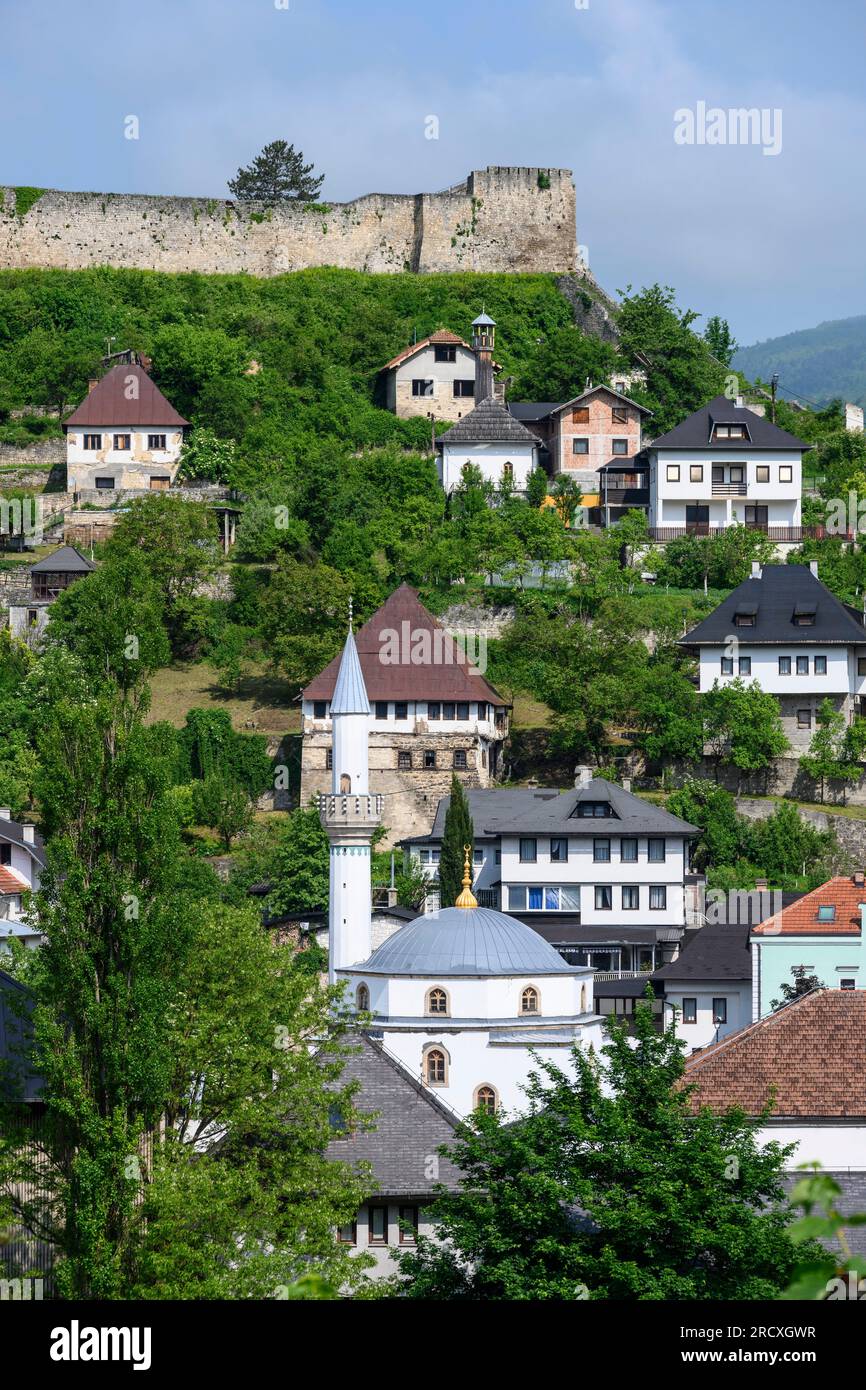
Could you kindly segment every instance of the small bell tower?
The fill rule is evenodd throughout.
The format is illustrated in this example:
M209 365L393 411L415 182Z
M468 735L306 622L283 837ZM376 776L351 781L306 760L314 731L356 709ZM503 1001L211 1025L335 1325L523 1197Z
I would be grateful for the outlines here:
M492 318L483 311L472 323L472 346L476 359L475 386L475 405L494 395L493 357L496 324Z

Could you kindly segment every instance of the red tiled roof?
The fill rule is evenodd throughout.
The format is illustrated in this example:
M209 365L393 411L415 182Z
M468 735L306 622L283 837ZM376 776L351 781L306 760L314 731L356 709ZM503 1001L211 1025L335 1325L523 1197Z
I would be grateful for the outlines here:
M108 428L119 426L183 427L189 423L176 411L149 376L139 365L119 364L109 370L93 388L74 412L66 419L65 426ZM130 377L136 378L138 385L133 399L129 399Z
M369 700L413 700L417 699L479 701L502 705L506 702L481 675L474 674L456 644L437 620L422 605L415 590L403 583L354 635ZM340 659L340 654L302 691L305 699L328 700L333 696ZM416 655L430 655L433 659L423 664L412 661L413 643ZM429 639L418 637L419 632L432 634ZM397 658L394 662L387 659L392 652Z
M7 866L0 866L0 894L6 895L11 894L17 894L30 889L30 883L21 874Z
M704 1105L717 1113L735 1105L751 1115L758 1115L776 1091L772 1117L821 1117L866 1116L866 990L817 989L686 1060L685 1083L697 1087L691 1099L694 1110Z
M408 346L386 364L381 370L387 370L398 366L417 352L430 345L441 344L459 345L472 352L470 344L448 329L440 328L426 338Z
M851 877L835 877L756 926L753 932L755 936L816 935L859 935L861 931L860 904L866 904L866 886L855 884ZM818 909L822 906L835 906L834 920L819 920Z

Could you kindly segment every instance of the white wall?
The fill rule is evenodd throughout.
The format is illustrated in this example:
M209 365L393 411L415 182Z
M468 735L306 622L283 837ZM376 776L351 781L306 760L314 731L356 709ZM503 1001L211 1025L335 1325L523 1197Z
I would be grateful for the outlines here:
M675 1008L677 1012L676 1035L686 1043L688 1051L705 1047L748 1025L752 1020L751 981L684 981L666 980L663 1013L665 1027L669 1026ZM723 1025L713 1022L713 999L719 997L727 1000L727 1021ZM697 1020L693 1025L683 1022L683 998L694 998L697 1002Z
M730 650L701 647L699 668L701 693L711 689L717 679L721 685L739 676L739 658L751 659L751 673L740 677L746 682L756 680L763 691L777 695L808 695L816 696L866 693L866 676L858 678L856 655L866 650L843 646L797 645L796 638L789 642L763 646L749 644L742 636L749 629L733 629ZM733 675L722 675L721 662L723 656L733 657ZM796 674L796 661L798 657L808 657L809 674ZM779 673L779 656L790 657L791 673L785 676ZM826 658L826 674L815 674L815 656Z
M95 488L96 477L113 477L116 488L148 487L150 478L168 476L173 480L178 463L183 439L183 428L127 426L112 426L108 428L74 428L67 431L67 485L72 490ZM148 450L148 434L166 435L165 450ZM83 443L85 435L101 434L102 446L97 450L84 450ZM115 435L130 435L131 448L127 450L114 450Z
M756 450L746 445L734 455L729 445L690 449L655 449L650 451L650 495L649 522L651 526L685 525L685 504L710 504L710 525L728 525L738 521L745 523L747 505L769 506L768 525L799 526L801 522L802 465L799 450ZM745 467L746 496L724 497L713 494L712 469L714 464L724 466L727 480L731 464ZM770 469L770 483L758 483L756 469L767 464ZM690 474L691 465L703 465L703 476L701 482L692 482ZM779 471L782 466L792 468L791 482L779 482ZM668 464L679 466L679 481L669 481L667 474Z
M440 482L448 493L461 482L462 468L468 463L477 466L486 480L499 484L504 474L506 461L511 463L514 489L519 492L525 491L528 478L536 465L537 447L530 444L456 444L451 446L444 442L437 455L437 466Z
M810 1124L796 1120L768 1123L759 1129L757 1136L759 1143L764 1144L774 1141L782 1145L796 1143L798 1148L785 1165L791 1170L802 1164L820 1163L823 1168L829 1170L852 1169L861 1171L866 1169L866 1124L859 1122L848 1125L829 1121Z

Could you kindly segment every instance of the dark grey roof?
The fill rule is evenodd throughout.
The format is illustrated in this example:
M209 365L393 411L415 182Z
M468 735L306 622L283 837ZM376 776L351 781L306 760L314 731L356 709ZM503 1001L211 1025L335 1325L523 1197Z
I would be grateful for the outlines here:
M392 1197L422 1197L432 1193L438 1181L452 1189L457 1187L458 1173L449 1158L439 1155L437 1176L430 1176L433 1166L428 1162L442 1144L452 1144L458 1118L378 1042L363 1034L354 1039L360 1049L347 1058L340 1082L358 1081L361 1087L354 1103L359 1110L375 1116L375 1128L332 1140L327 1149L327 1158L355 1164L366 1161L372 1166L377 1193Z
M564 921L554 921L554 917L563 918L567 914L528 914L512 913L552 945L559 947L571 945L600 947L635 944L651 945L661 940L663 933L674 930L674 939L679 939L682 934L681 929L672 929L660 927L655 924L625 924L619 923L585 925L574 918Z
M781 429L765 417L757 415L746 407L738 407L724 395L718 395L671 430L652 441L651 448L708 448L712 444L712 450L731 450L741 453L745 448L775 450L809 450L812 445ZM743 424L747 427L748 439L712 439L713 427L718 424Z
M516 419L523 422L535 422L546 418L555 410L559 408L559 402L508 402L507 408Z
M28 851L40 866L45 866L45 852L43 839L39 833L34 830L34 839L32 843L24 838L24 824L0 817L0 840L6 840L21 846Z
M487 443L506 443L526 446L539 443L538 437L525 428L510 412L507 408L493 397L487 397L459 421L436 439L436 448L458 444Z
M467 791L470 812L476 831L489 835L513 834L526 835L551 833L570 836L603 836L611 833L631 835L648 834L697 836L700 830L650 802L645 800L604 779L594 778L583 788L563 792L533 788L515 788ZM583 818L571 815L580 801L609 801L617 818ZM450 798L445 796L439 801L433 827L427 842L441 840Z
M64 545L30 567L30 573L69 573L74 572L87 573L96 569L95 564L85 557L73 546Z
M842 1191L834 1203L844 1218L866 1212L866 1172L848 1169L839 1171L828 1170L827 1175L837 1182ZM866 1257L866 1225L844 1226L844 1233L852 1254ZM789 1191L807 1175L800 1171L786 1173L782 1178L783 1186ZM773 1116L766 1122L770 1128L768 1139L772 1137ZM795 1153L788 1161L796 1164L799 1158ZM802 1215L802 1211L798 1209L797 1215ZM831 1248L836 1244L832 1241Z
M725 645L735 633L745 645L767 643L800 646L807 644L866 644L866 629L857 610L844 604L817 579L806 565L764 565L761 577L749 578L738 586L716 609L681 640L683 646ZM815 623L809 626L795 626L793 619L796 608L809 608L815 606ZM738 610L746 612L757 609L754 627L739 628L734 621Z
M689 934L678 958L653 972L653 979L664 981L733 980L742 981L751 980L751 957L749 947L749 936L751 928L749 924L710 923Z
M367 961L351 967L352 972L390 976L510 976L568 974L583 968L568 965L553 947L515 917L487 908L448 907L422 916L398 930L373 952Z
M27 1054L28 1018L32 1006L28 992L23 985L0 970L0 1096L7 1099L33 1101L38 1099L43 1085L42 1079L30 1065Z
M606 998L623 998L644 999L648 983L652 988L653 994L658 998L661 992L661 987L655 988L653 984L653 978L648 972L641 975L618 979L605 980L597 979L594 983L593 992L595 1001Z

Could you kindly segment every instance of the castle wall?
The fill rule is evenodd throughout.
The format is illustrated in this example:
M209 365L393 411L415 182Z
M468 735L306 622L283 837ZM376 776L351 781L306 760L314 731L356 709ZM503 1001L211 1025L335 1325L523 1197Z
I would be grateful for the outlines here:
M323 265L373 272L570 272L576 267L575 193L570 170L492 167L471 173L463 184L440 194L368 194L345 204L285 204L273 207L215 199L46 191L19 218L14 188L0 189L0 269L43 268L77 269L103 265L173 272L246 273L264 277Z

